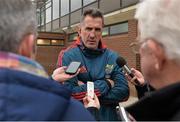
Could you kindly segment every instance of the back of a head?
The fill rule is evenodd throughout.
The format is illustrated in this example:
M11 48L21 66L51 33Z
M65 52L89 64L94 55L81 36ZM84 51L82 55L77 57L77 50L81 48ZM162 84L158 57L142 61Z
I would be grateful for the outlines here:
M33 6L32 2L29 0L0 0L0 51L12 52L17 53L18 48L23 38L24 37L29 34L36 34L36 16L35 9Z
M137 9L137 11L135 17L138 21L139 22L140 36L140 40L143 41L147 39L148 38L154 39L156 41L161 44L165 51L168 59L172 59L176 61L176 62L180 62L180 40L179 42L180 36L180 9L179 4L180 6L180 0L142 0Z

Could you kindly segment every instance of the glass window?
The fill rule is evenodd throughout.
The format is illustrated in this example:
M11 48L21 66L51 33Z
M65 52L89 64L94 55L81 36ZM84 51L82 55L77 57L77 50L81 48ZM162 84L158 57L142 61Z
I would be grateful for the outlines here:
M77 9L81 8L82 0L71 0L71 11L77 10Z
M50 45L50 40L44 39L38 39L37 41L37 45Z
M83 6L87 5L97 0L83 0Z
M78 33L72 33L74 34L70 34L69 37L68 41L73 41L77 39Z
M51 30L52 23L50 22L46 24L45 27L45 31L50 32Z
M53 20L59 18L59 0L53 0Z
M99 6L101 11L103 11L103 13L109 13L113 11L121 9L120 8L120 0L110 0L112 1L108 0L101 0L100 2L100 6Z
M122 0L122 7L126 7L132 5L133 5L139 2L139 0Z
M46 23L50 22L51 20L51 1L49 0L46 2Z
M51 40L51 45L58 45L63 46L64 44L64 40Z
M59 19L57 19L53 21L52 24L52 29L54 30L59 28Z
M109 27L104 27L103 29L102 36L110 35L109 34Z
M98 8L98 2L96 2L94 3L89 5L83 8L83 12L88 9L91 8Z
M69 13L69 0L61 0L61 16L65 15Z
M110 27L110 35L122 33L128 32L128 23L126 23L128 22L119 24L111 26Z
M71 24L75 24L79 22L81 17L81 10L77 10L77 11L71 13Z
M60 23L61 27L65 27L69 26L69 15L66 15L62 17L61 20L61 25Z
M49 9L46 9L46 23L50 22L51 20L51 8L47 8Z
M46 0L46 8L51 7L51 0Z
M41 22L40 19L40 9L38 9L36 10L36 14L38 25L39 27Z
M37 39L37 45L41 45L46 46L44 45L50 46L50 45L54 46L59 45L60 46L64 46L64 40L55 40L41 39Z
M40 10L40 19L41 25L45 25L45 10L43 6Z

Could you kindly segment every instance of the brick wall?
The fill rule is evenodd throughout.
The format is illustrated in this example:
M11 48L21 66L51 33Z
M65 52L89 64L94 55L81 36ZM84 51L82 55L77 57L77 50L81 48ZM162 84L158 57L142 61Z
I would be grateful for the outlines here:
M137 21L135 20L129 20L128 23L129 29L128 27L129 32L125 34L116 35L112 36L108 36L103 38L104 40L104 42L108 47L109 48L117 52L126 59L127 62L130 67L138 68L140 68L136 66L139 66L139 58L136 55L132 50L130 46L131 43L135 41L137 34ZM133 85L129 83L130 91L130 95L132 96L136 96L136 91L134 85ZM138 60L136 60L137 58Z
M37 52L36 59L45 69L48 73L50 75L51 75L56 66L57 61L58 57L58 55L60 51L63 47L59 46L38 46L37 48Z
M45 69L48 73L50 75L51 75L53 71L56 67L57 59L58 59L58 55L61 49L65 47L63 46L56 46L50 45L44 46L40 45L42 46L37 46L37 50L36 59ZM38 35L38 39L56 40L65 40L66 40L68 36L63 33L57 33L53 32L55 33L43 32L39 32ZM66 45L66 41L65 41L65 45Z
M130 46L131 43L136 39L137 31L137 22L134 20L130 20L128 21L129 29L128 27L129 32L124 34L117 35L104 37L104 42L108 47L109 48L117 52L127 60L128 64L131 67L135 67L136 69L136 54L134 53L133 52Z

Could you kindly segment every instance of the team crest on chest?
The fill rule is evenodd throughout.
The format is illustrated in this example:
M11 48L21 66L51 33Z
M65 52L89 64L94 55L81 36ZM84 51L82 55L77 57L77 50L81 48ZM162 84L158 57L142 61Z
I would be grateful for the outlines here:
M114 67L114 65L107 64L105 67L105 76L106 78L110 78L111 77L111 73Z

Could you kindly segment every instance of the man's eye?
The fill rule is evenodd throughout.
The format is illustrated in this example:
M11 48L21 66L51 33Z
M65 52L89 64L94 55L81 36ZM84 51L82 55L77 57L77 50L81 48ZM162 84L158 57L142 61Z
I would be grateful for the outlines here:
M101 29L100 28L96 28L95 31L97 32L101 32Z
M92 31L93 28L86 28L86 31Z

